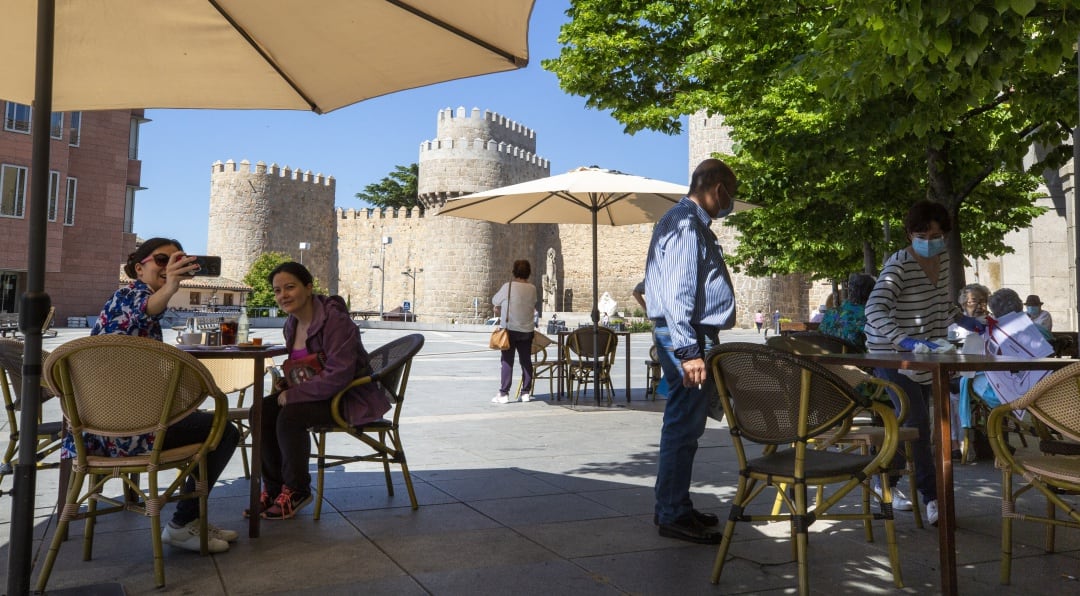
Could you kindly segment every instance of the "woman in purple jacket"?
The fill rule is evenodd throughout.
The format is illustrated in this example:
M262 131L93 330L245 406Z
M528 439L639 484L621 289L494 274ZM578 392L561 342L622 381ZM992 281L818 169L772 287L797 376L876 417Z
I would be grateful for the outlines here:
M289 317L284 326L284 336L290 355L284 367L285 377L277 392L264 399L261 430L263 439L262 468L264 487L260 504L262 518L271 519L289 519L312 500L309 467L311 440L308 430L311 426L333 423L330 407L330 399L355 378L370 372L368 355L362 344L357 327L350 317L345 302L338 296L314 295L312 274L300 263L288 262L277 266L269 276L277 304ZM343 401L344 416L351 424L358 425L378 419L390 409L390 400L378 384L367 384L351 389Z

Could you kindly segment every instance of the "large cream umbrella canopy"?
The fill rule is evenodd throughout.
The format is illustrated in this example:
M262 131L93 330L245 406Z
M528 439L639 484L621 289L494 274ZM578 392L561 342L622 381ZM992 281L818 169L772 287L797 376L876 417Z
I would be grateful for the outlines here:
M508 224L547 223L592 224L592 321L595 330L599 322L598 299L598 263L597 232L599 224L613 226L655 222L688 192L687 186L595 167L580 167L566 173L480 192L447 201L439 212L440 216L447 215ZM599 375L594 372L594 396L599 404ZM742 211L754 207L749 203L735 201L735 211ZM597 347L594 332L594 354Z
M28 594L31 571L36 473L34 454L41 369L41 327L51 302L44 290L50 115L54 111L136 108L222 108L310 110L320 114L383 94L449 80L524 67L528 63L527 35L533 0L7 0L2 3L4 33L0 37L0 99L33 105L33 141L28 225L27 290L21 301L20 328L25 335L22 395L29 396L20 414L24 440L20 441L10 528L7 594Z
M128 108L245 108L310 110L321 114L372 97L444 81L524 67L528 60L527 32L533 1L513 0L56 0L52 111ZM0 38L0 98L29 105L34 100L36 0L4 0L3 9L4 34Z

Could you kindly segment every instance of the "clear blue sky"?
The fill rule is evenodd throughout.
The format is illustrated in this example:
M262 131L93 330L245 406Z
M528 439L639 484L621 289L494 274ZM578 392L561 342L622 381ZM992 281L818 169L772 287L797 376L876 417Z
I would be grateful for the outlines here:
M178 238L190 253L206 252L211 164L216 160L261 161L335 176L337 205L344 208L364 206L353 196L368 184L379 181L396 167L418 161L419 143L436 137L436 116L445 107L492 110L537 131L537 154L550 160L552 175L585 165L594 165L683 184L688 183L688 143L686 135L670 136L646 131L628 136L608 113L585 108L585 98L568 95L560 89L555 75L540 68L541 59L558 56L557 36L570 3L560 0L537 0L530 23L530 63L525 69L439 84L370 100L323 115L282 111L147 110L150 121L141 127L140 152L143 191L137 192L134 228L140 237L164 236Z

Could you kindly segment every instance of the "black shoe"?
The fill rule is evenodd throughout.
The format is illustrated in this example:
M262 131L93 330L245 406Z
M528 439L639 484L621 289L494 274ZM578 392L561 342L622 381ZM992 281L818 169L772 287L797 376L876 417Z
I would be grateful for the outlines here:
M677 539L700 544L719 544L722 537L720 533L712 531L698 521L691 515L682 518L672 523L659 525L659 536Z
M719 518L715 514L703 512L692 508L692 514L695 519L696 517L697 522L706 527L716 527L719 523ZM654 514L653 522L655 526L659 526L659 519L657 514Z

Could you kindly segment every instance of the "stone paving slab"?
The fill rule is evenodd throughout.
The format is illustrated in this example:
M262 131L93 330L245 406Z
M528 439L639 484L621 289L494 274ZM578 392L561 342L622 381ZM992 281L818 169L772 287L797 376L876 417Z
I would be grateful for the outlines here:
M377 465L353 464L327 473L327 493L321 521L314 522L310 506L294 520L264 523L260 539L241 538L228 553L206 557L165 547L166 588L154 590L148 520L129 514L108 515L96 524L94 560L81 561L82 524L73 524L48 587L77 589L90 583L117 581L131 594L560 594L776 594L793 592L796 572L786 526L739 524L719 586L707 582L717 549L658 537L652 522L652 492L663 403L644 400L646 334L633 335L632 401L626 403L621 351L612 377L617 393L614 407L594 407L590 397L575 408L541 393L537 402L491 405L498 380L498 355L486 349L487 332L425 330L426 346L414 363L403 419L403 436L421 509L412 512L399 471L392 469L395 497L388 496L382 471ZM1056 554L1042 552L1043 528L1015 522L1013 586L997 584L1000 537L998 486L1000 475L990 462L955 467L959 525L958 573L961 593L993 590L996 594L1076 593L1080 574L1080 532L1058 531ZM937 530L915 528L912 516L898 511L896 524L905 589L893 588L881 524L875 527L875 543L866 543L861 523L816 523L810 536L811 591L816 594L938 594ZM692 492L698 508L726 517L736 482L734 455L724 425L710 420L697 455ZM234 457L210 500L210 518L220 526L243 531L246 489L239 457ZM56 472L50 469L38 475L35 532L35 578L54 529ZM7 559L11 499L0 499L0 558ZM364 342L370 349L409 332L404 329L365 329ZM45 341L47 350L88 332L73 328ZM738 330L724 334L730 340L763 341L755 332ZM254 335L280 341L278 330L257 329ZM349 448L344 438L334 436L332 447ZM46 406L46 417L58 415L55 402ZM0 580L6 584L6 564L0 564Z

